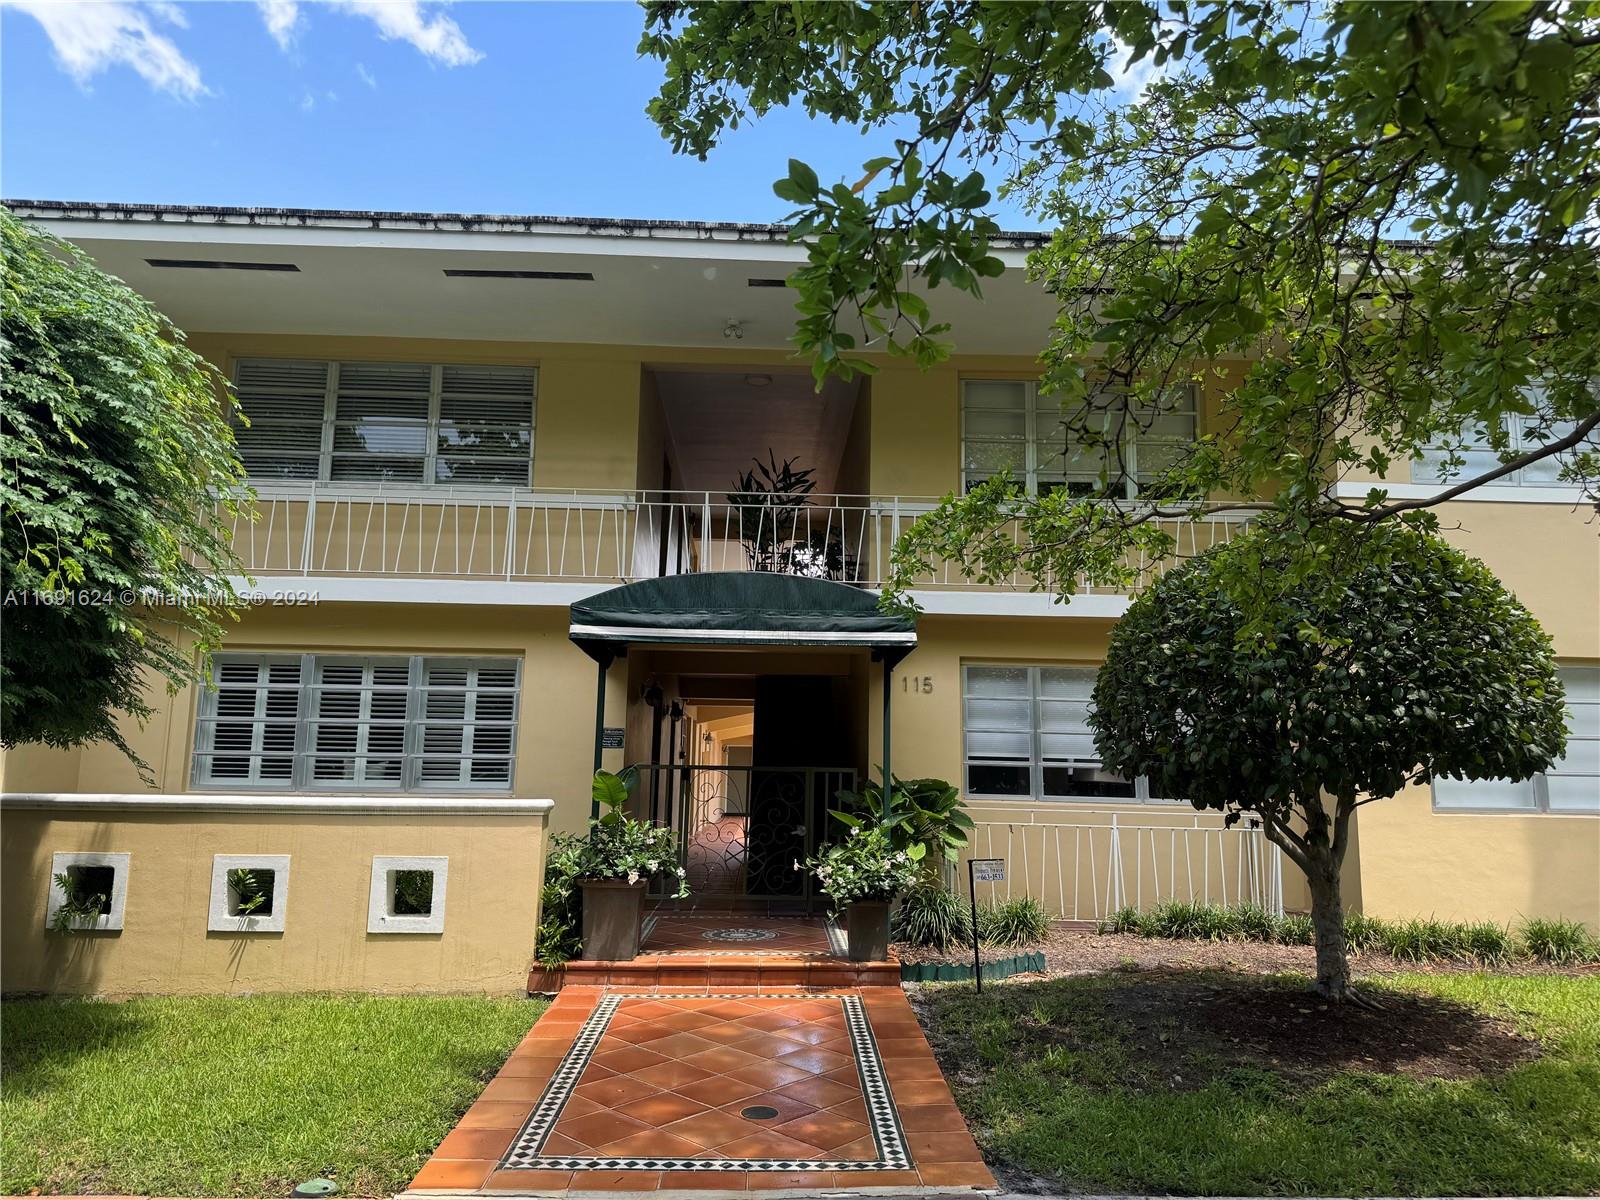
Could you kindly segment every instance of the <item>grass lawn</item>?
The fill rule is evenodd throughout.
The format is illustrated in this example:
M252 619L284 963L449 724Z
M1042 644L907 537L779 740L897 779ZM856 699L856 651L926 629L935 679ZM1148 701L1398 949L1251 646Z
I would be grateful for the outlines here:
M0 1192L119 1193L188 1196L284 1196L299 1181L324 1174L336 1178L344 1195L385 1196L404 1186L545 1007L544 1002L511 998L258 996L243 998L152 998L124 1002L11 1000L0 1009Z
M1585 1194L1600 1192L1600 976L1411 975L1362 987L1387 1008L1382 1012L1332 1013L1304 992L1304 981L1200 972L1106 973L995 987L977 998L966 984L926 988L918 1005L957 1098L1004 1183L1038 1182L1055 1189L1238 1195L1307 1193L1324 1195Z

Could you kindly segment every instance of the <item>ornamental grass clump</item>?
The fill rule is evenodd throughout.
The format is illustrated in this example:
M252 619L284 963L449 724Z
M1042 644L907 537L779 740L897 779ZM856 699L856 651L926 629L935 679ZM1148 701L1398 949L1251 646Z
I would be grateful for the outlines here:
M1024 896L994 904L985 905L979 909L979 932L982 940L991 944L1006 947L1018 947L1040 942L1049 931L1050 918L1042 903L1033 897Z
M1557 965L1600 962L1600 944L1581 922L1558 918L1530 918L1523 923L1520 939L1530 955L1540 960Z
M971 921L967 904L961 897L940 886L920 884L904 896L895 915L894 934L897 941L942 952L955 945L971 945Z
M889 901L913 887L920 875L920 847L913 846L908 850L896 849L888 831L880 826L852 828L845 838L808 859L805 865L815 876L823 893L829 897L837 911L857 901Z

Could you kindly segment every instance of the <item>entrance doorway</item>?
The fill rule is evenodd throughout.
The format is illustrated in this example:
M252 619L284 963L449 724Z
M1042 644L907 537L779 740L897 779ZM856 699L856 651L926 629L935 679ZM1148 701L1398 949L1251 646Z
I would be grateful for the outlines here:
M648 661L655 669L639 694L660 709L662 729L650 748L661 757L638 765L644 807L655 823L674 829L694 906L751 904L779 911L810 911L814 898L810 877L801 865L830 834L828 811L836 806L838 792L857 787L862 746L857 720L865 716L863 672L851 670L854 656L838 656L828 673L735 675L726 670L733 655L653 654ZM695 673L692 668L707 662L719 669L716 675ZM781 656L759 655L760 665L783 665Z

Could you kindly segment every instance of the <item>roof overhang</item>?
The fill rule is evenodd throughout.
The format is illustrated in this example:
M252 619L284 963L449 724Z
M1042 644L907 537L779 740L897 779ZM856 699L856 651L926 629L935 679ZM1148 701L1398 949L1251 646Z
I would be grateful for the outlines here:
M650 579L611 589L570 606L570 639L599 662L618 656L630 645L787 646L870 649L878 656L898 660L917 646L914 619L880 611L876 593L833 581L766 572L711 572Z
M145 205L10 200L7 207L77 245L190 333L320 335L655 347L714 347L724 352L792 351L796 293L775 284L806 262L806 251L779 225L467 214ZM1043 242L1041 235L1005 234L990 243L1008 270L985 282L982 300L946 286L933 296L963 353L1035 356L1048 339L1057 306L1039 283L1027 279L1026 254ZM174 269L151 261L287 266L298 269ZM730 321L740 328L736 342L724 335Z

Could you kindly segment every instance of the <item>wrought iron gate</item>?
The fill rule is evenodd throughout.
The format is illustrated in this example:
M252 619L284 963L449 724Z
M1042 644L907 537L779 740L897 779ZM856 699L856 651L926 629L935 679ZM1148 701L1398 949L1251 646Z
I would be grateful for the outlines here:
M856 787L856 768L794 768L660 763L639 765L640 795L651 820L676 832L679 857L692 893L700 897L749 897L772 900L790 900L809 907L813 899L813 879L800 865L831 832L827 814L838 791ZM668 894L665 879L652 884L652 896Z

